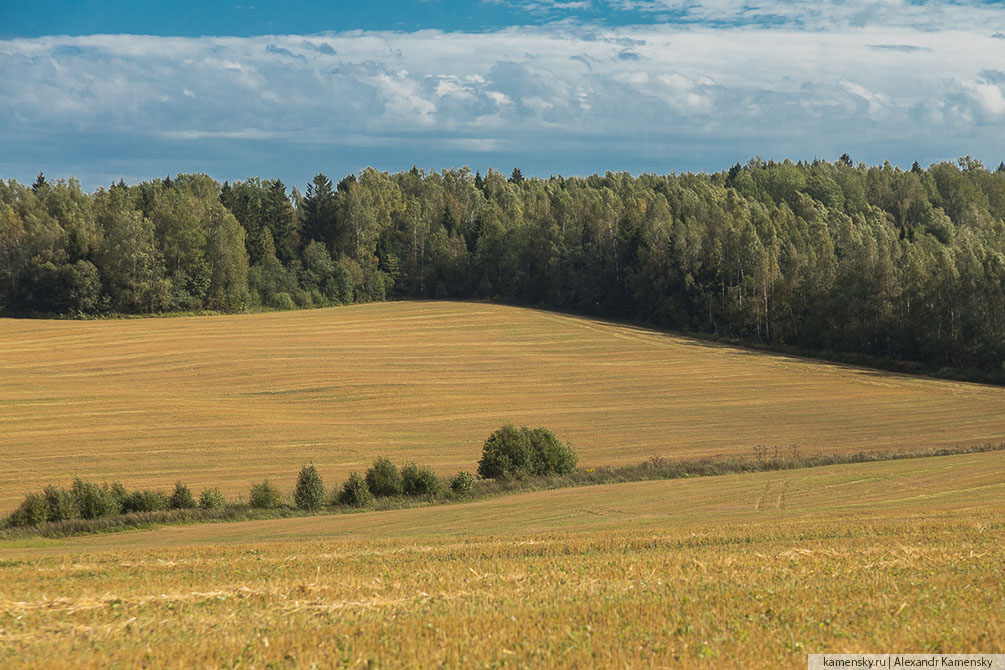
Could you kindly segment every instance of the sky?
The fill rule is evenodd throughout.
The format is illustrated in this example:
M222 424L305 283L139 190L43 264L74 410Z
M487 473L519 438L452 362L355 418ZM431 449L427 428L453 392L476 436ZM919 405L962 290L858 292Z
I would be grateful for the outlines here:
M220 181L275 176L302 189L318 171L337 179L368 166L389 171L461 167L508 172L517 165L525 175L717 171L754 157L833 160L847 151L855 161L911 166L970 155L996 167L1005 154L1005 3L972 1L760 0L415 0L235 2L110 0L0 0L0 177L30 183L41 170L50 179L76 177L88 191L124 179L129 183L184 172L206 172Z

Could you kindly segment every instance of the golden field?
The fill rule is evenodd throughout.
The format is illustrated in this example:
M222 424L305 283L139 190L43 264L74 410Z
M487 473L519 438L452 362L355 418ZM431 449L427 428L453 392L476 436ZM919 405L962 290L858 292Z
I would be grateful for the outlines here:
M74 475L98 481L120 480L128 487L168 487L180 478L194 489L219 485L227 495L246 494L251 481L269 477L288 490L302 464L314 461L330 486L384 454L401 463L413 460L433 466L441 474L475 469L484 437L505 422L548 427L577 448L582 466L630 464L657 454L668 457L752 453L753 445L799 445L802 453L939 447L1005 441L1005 388L917 378L750 351L627 326L533 310L484 304L412 302L360 305L321 310L224 316L96 321L0 320L0 442L5 466L0 473L0 513L11 510L24 492L49 484L67 486Z
M0 666L60 668L115 667L689 667L800 668L812 652L992 652L1005 647L1005 460L999 452L774 472L533 492L474 502L385 512L180 527L55 540L36 539L0 542Z

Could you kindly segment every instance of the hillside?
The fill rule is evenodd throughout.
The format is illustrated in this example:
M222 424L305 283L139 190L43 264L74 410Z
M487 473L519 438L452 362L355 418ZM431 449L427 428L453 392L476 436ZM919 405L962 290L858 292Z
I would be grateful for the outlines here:
M910 377L728 347L642 329L528 309L469 303L414 302L361 305L318 310L209 317L95 321L0 320L1 432L6 466L0 476L0 510L11 509L24 491L50 483L65 485L76 475L100 481L120 479L129 486L168 486L180 478L195 489L219 484L228 495L245 494L251 481L269 477L288 488L301 464L313 461L331 485L379 456L431 464L440 474L474 469L484 437L504 422L547 426L578 449L583 467L635 463L652 456L751 454L754 445L798 445L803 453L939 447L1005 440L1005 389Z

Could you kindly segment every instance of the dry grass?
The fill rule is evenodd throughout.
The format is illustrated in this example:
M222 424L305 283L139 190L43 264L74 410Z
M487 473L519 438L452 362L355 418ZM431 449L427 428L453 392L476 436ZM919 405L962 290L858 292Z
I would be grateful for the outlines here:
M336 667L555 667L805 667L805 654L815 652L987 652L1005 646L1005 459L997 453L662 482L646 482L525 494L467 504L379 513L179 528L52 541L0 544L0 664L30 667Z
M0 512L12 509L25 491L50 483L66 486L75 474L91 480L122 479L129 487L167 487L180 478L195 489L219 485L227 495L246 494L250 482L268 476L289 489L301 464L313 460L331 485L380 456L431 464L440 474L474 469L483 439L503 422L547 426L578 448L583 466L632 464L655 454L670 456L750 455L752 446L800 444L802 453L927 448L1005 440L1005 388L907 377L719 346L645 330L527 309L463 303L393 303L285 313L107 321L0 320L0 434L5 466L0 474Z

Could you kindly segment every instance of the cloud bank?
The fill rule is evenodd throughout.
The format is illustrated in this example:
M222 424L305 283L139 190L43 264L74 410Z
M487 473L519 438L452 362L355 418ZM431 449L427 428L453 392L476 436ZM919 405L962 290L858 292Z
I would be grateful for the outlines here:
M518 163L526 172L583 174L606 169L652 170L719 169L754 155L830 159L845 151L862 160L925 161L969 154L997 163L1005 153L1005 48L998 14L970 5L935 27L941 14L926 5L903 5L892 21L889 2L835 10L827 30L814 4L776 5L725 2L713 6L667 0L622 0L636 11L675 12L695 21L620 27L564 22L475 33L413 32L355 32L297 36L175 38L119 35L0 40L0 176L23 178L47 167L56 174L72 170L88 184L106 183L109 176L143 177L175 171L206 170L222 179L262 174L301 183L321 169L337 175L370 163L382 169L469 164L507 169Z

